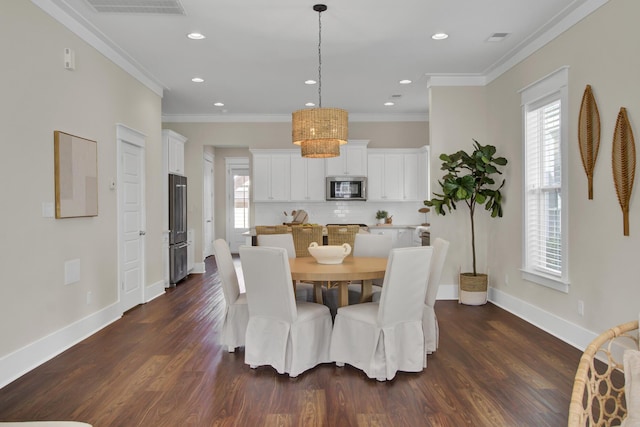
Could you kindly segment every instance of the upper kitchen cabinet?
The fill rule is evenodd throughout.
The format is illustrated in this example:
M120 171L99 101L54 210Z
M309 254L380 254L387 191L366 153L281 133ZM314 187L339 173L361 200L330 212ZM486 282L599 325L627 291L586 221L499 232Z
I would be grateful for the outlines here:
M304 201L308 202L317 201L325 201L325 163L323 159L309 158L303 158L298 150L291 154L291 181L291 193L290 197L292 201Z
M427 146L419 149L368 149L368 200L373 201L421 201L426 199L428 195L428 151Z
M289 151L282 153L275 150L250 150L252 154L252 158L253 170L251 184L252 182L253 200L257 202L270 201L286 201L290 200L291 160L291 152Z
M171 130L162 130L163 140L163 144L164 160L168 173L173 174L185 175L184 156L184 148L187 138Z
M326 176L367 176L367 148L368 140L350 140L347 144L340 147L340 156L326 159Z

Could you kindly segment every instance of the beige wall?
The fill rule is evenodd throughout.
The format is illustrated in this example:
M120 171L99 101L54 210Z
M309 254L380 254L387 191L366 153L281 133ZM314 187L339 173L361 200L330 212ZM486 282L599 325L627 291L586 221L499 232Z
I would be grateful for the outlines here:
M440 153L450 154L462 149L469 151L475 139L482 144L491 143L487 140L486 87L432 87L429 94L430 110L430 156L431 190L436 193L440 192L438 181L442 177ZM431 238L441 237L451 242L441 282L447 284L457 284L458 272L472 271L472 255L470 239L470 219L467 207L461 204L456 211L444 216L430 214L430 222L432 227ZM475 214L477 269L481 272L486 272L486 226L485 228L486 216L484 211L479 211Z
M640 198L637 187L633 192L630 205L631 231L629 238L622 235L622 217L612 180L611 157L613 131L619 108L626 106L637 141L640 133L640 57L637 53L640 36L636 20L640 13L640 3L636 0L617 0L609 2L534 54L492 82L484 89L486 99L476 96L481 89L465 88L433 88L430 122L433 167L446 137L453 132L457 144L474 136L473 127L480 127L476 110L487 112L486 142L496 145L500 153L509 159L506 177L504 218L487 220L485 233L489 238L485 246L491 287L563 320L591 331L600 332L616 324L637 318L640 295ZM569 199L565 206L569 211L569 252L570 290L567 294L522 280L520 272L522 256L522 122L519 90L563 66L569 66ZM587 200L587 180L581 163L576 130L581 97L587 83L592 86L599 108L602 127L601 145L595 171L594 200ZM433 219L434 233L452 237L453 255L459 254L458 246L466 244L464 237L457 234L461 219L459 211L453 221L449 217ZM473 112L468 108L460 113L461 129L453 128L456 103L463 108L460 98L472 100ZM585 302L584 316L577 315L578 299ZM432 181L438 176L435 166L433 170ZM460 264L467 263L467 258L462 256Z
M225 223L224 194L225 170L224 157L250 157L249 148L267 149L280 148L294 148L291 142L291 123L164 123L163 127L174 131L188 138L185 150L185 169L189 180L188 195L189 203L188 222L190 228L194 228L196 241L194 250L196 262L202 262L203 247L202 242L202 200L203 182L202 169L204 149L209 146L215 146L214 180L215 190L214 208L215 218L215 238L225 238ZM416 148L429 144L428 133L429 123L425 122L354 122L349 124L349 138L356 140L370 140L368 148Z
M121 123L146 134L147 210L154 213L161 205L161 191L155 185L161 178L161 99L63 27L30 2L22 0L3 0L0 5L0 50L4 58L0 75L2 147L0 162L2 189L0 268L1 272L0 293L0 357L74 323L117 302L117 192L109 189L109 180L116 177L116 123ZM98 155L98 195L99 213L98 217L62 219L42 218L42 202L54 202L54 178L53 133L55 129L97 141ZM147 284L162 280L161 251L161 224L151 214L147 222ZM64 262L72 259L81 259L81 281L64 286ZM76 71L66 71L63 66L63 48L75 50ZM92 292L94 302L86 304L87 290Z

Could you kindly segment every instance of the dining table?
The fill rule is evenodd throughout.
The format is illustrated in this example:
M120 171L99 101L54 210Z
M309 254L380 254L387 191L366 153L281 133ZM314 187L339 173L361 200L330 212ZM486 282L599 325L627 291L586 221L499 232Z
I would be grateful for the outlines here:
M302 257L290 258L289 261L292 279L295 281L314 282L314 298L316 302L322 303L322 285L328 283L330 287L335 283L338 287L338 307L348 306L348 286L351 281L362 281L361 302L371 301L372 292L372 280L384 278L387 264L387 258L346 256L341 264L319 264L314 257Z

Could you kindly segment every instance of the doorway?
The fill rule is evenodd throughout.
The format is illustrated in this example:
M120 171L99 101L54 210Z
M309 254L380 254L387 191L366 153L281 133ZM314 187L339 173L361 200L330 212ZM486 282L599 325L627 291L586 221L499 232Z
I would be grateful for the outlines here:
M243 234L250 230L250 220L249 216L250 208L250 181L249 158L242 158L231 157L225 158L226 172L226 236L232 253L237 253L241 245L245 244L246 238Z
M204 152L204 157L203 174L204 178L203 187L203 259L213 255L214 225L214 211L213 207L214 199L214 158L212 154Z
M118 291L121 311L124 312L144 302L145 258L145 189L144 183L145 171L145 135L118 123L116 131L118 158L117 170L118 224L118 274L119 282Z

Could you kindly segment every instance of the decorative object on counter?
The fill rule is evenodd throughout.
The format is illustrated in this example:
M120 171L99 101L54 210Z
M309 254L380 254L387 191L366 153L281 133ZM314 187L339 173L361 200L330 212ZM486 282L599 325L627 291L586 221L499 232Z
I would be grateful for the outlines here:
M297 257L307 257L311 256L308 250L309 245L313 242L323 242L323 225L309 225L305 226L301 225L295 225L291 227Z
M600 139L600 120L597 105L590 85L587 85L584 91L579 116L579 123L578 136L581 158L588 180L588 199L593 199L593 181L594 169L599 149Z
M459 302L471 305L480 305L486 303L487 296L488 278L486 274L478 274L476 266L475 230L474 217L476 208L480 205L485 205L485 209L491 211L491 217L503 217L501 190L505 183L505 179L496 189L493 174L503 174L496 166L506 166L507 160L503 157L495 157L496 147L489 145L481 145L474 139L474 149L471 155L462 150L449 155L441 154L439 158L443 161L441 169L447 172L438 182L442 189L442 194L434 193L434 197L430 200L425 200L424 204L435 209L436 214L445 215L444 206L450 212L456 209L456 202L464 202L469 209L469 214L471 225L471 244L473 264L473 273L459 273Z
M617 195L623 214L623 224L624 236L629 236L629 203L634 181L636 164L636 154L633 133L626 112L626 108L622 107L619 112L616 123L613 140L612 156L613 176Z
M301 146L302 157L321 158L336 157L340 155L340 145L347 144L348 134L348 112L342 109L322 107L322 80L321 73L322 69L321 48L321 13L327 10L327 6L323 4L315 4L312 9L318 13L319 32L318 43L318 108L314 108L299 110L292 113L292 135L293 143Z
M319 246L317 242L314 241L309 245L308 250L312 257L314 257L319 264L341 264L346 256L348 256L351 252L352 247L347 243L340 245L335 245Z
M392 224L392 220L393 216L387 216L385 219L385 224L390 224L388 225Z
M293 210L291 214L288 214L285 210L284 213L284 220L283 224L289 224L293 222L294 218L294 212Z
M384 210L378 210L376 213L376 219L378 220L378 224L384 224L388 216L388 212Z
M418 212L426 214L425 215L425 223L420 224L423 226L427 226L431 225L427 222L427 213L430 212L430 209L426 207L425 207L418 209Z

